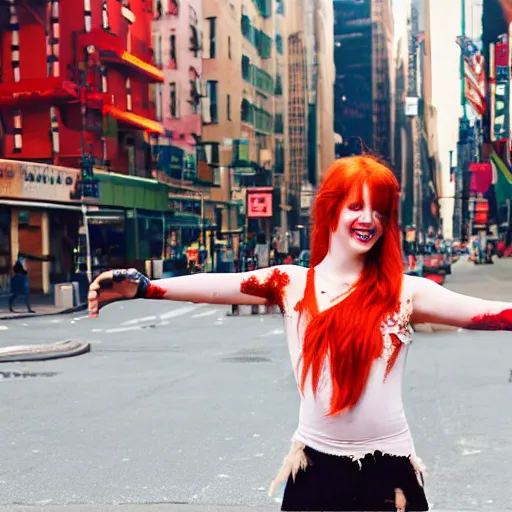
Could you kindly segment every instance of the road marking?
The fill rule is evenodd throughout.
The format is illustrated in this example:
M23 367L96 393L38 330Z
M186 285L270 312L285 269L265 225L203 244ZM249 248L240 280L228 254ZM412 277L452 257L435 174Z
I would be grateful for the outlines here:
M284 334L284 330L282 329L276 329L261 335L260 337L264 338L265 337L270 337L272 336Z
M8 330L8 327L3 325L0 325L0 330Z
M198 318L203 317L210 316L218 312L218 309L214 309L212 310L208 310L204 312L193 315L192 316L191 318Z
M165 320L171 318L175 318L175 317L184 315L193 311L199 307L201 306L199 305L194 305L190 306L185 306L160 315L159 317L161 320Z
M126 326L130 325L134 325L140 323L156 320L158 318L155 316L147 316L149 317L138 318L123 322L121 325L126 325Z
M109 333L117 333L130 331L137 330L141 330L141 326L140 326L136 325L138 326L123 327L108 329L104 332L111 334Z

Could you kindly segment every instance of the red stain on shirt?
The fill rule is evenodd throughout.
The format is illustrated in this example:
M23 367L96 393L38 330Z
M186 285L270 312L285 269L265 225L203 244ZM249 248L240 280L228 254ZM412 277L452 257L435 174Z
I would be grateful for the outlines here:
M242 293L266 299L268 306L277 305L283 314L284 312L284 288L290 283L290 279L287 273L283 272L279 268L274 268L266 278L264 281L260 281L257 276L253 275L241 282L240 289Z
M465 328L472 330L499 330L508 331L512 330L512 309L508 309L496 314L487 314L478 316L471 319L471 323Z
M397 359L403 344L400 340L396 335L391 334L390 336L392 341L392 346L393 346L391 354L386 365L384 380L386 380L394 365Z
M152 283L150 283L147 290L145 299L163 299L166 293L165 289L159 286Z

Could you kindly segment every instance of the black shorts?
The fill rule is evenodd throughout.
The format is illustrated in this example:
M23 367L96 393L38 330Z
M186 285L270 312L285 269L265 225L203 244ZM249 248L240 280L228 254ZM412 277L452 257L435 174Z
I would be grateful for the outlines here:
M357 462L348 457L325 454L307 447L303 450L309 462L305 470L299 470L294 481L290 475L286 486L281 511L397 511L396 498L396 488L402 491L406 505L404 511L428 511L428 505L422 484L423 476L417 474L409 458L384 454L377 452L367 455Z

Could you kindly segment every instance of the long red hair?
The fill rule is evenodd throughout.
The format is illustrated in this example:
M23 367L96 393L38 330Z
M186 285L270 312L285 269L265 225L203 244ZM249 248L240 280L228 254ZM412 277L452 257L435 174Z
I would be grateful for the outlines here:
M333 388L329 415L335 415L354 406L364 390L373 361L381 355L383 350L383 341L380 329L384 318L398 310L404 269L401 252L400 232L398 222L399 185L393 173L375 158L370 156L355 156L336 160L328 170L316 196L312 212L312 229L310 269L304 297L297 305L296 309L307 318L301 359L302 365L300 387L303 394L309 372L313 390L316 395L322 369L328 356ZM318 311L312 276L314 267L320 263L328 253L331 234L337 229L341 211L349 197L355 193L362 196L363 184L368 185L373 209L383 215L383 234L366 256L363 271L349 294L339 303L322 312Z

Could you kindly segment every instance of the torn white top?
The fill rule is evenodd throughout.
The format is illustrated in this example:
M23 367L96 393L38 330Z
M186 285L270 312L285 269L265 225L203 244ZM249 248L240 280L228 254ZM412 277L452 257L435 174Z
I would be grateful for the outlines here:
M332 390L328 361L324 368L315 400L309 380L306 384L305 396L301 396L299 423L293 439L321 452L336 455L358 457L377 451L400 456L415 456L415 449L403 407L402 392L402 384L409 343L412 341L412 329L409 322L412 311L411 299L404 297L401 304L401 311L382 324L384 347L383 355L374 362L365 388L357 404L349 411L333 417L327 417ZM297 383L300 376L297 372L297 363L299 359L302 333L297 331L298 312L291 310L286 319L286 328L289 351ZM393 367L385 379L385 374L388 361L393 351L390 334L395 334L403 344Z

